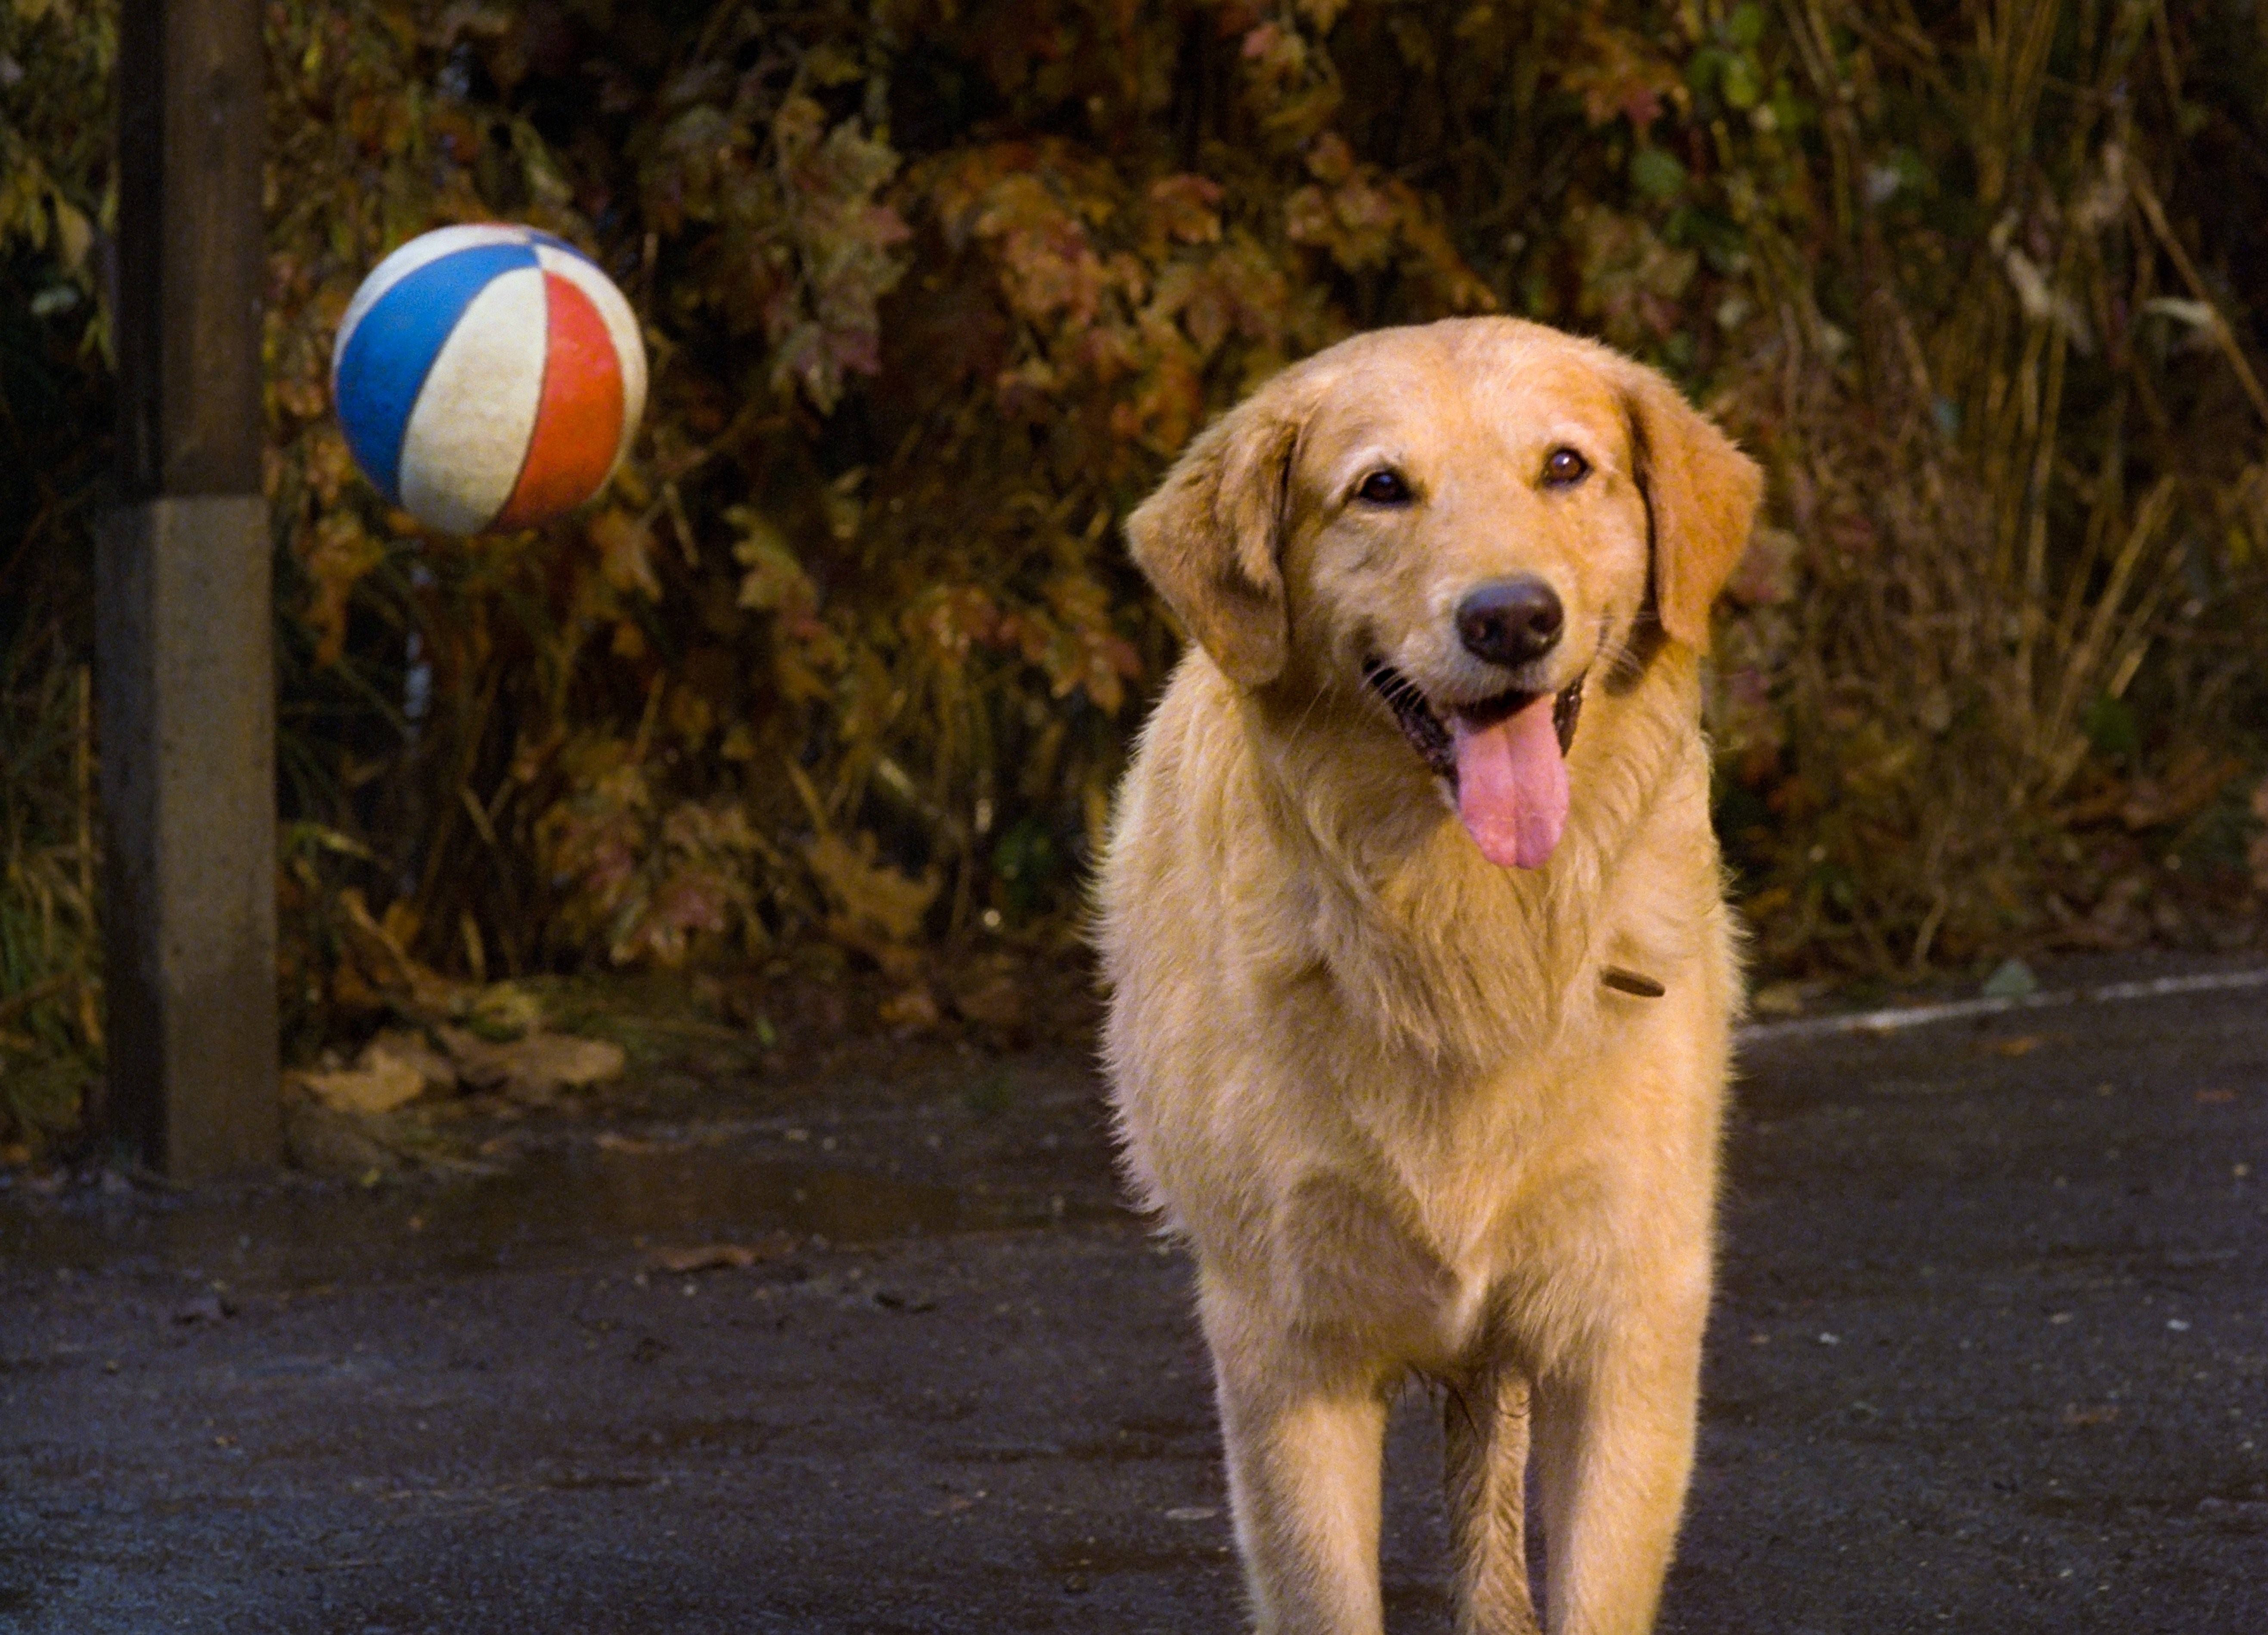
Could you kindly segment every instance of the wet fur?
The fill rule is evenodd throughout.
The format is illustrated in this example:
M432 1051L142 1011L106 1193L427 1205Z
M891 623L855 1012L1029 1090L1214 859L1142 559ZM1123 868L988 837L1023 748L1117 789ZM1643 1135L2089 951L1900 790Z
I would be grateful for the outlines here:
M1550 1569L1544 1601L1553 1635L1635 1635L1651 1626L1690 1468L1701 1332L1709 1296L1716 1156L1740 972L1710 820L1697 673L1710 600L1738 558L1757 495L1755 468L1653 374L1592 344L1502 319L1371 334L1299 365L1204 434L1129 526L1135 554L1197 638L1147 727L1122 789L1099 890L1099 943L1112 995L1105 1042L1127 1173L1144 1202L1194 1249L1253 1614L1267 1635L1373 1635L1382 1627L1377 1565L1381 1448L1388 1397L1412 1374L1443 1382L1461 1631L1536 1630L1523 1547L1531 1428ZM1545 868L1512 871L1486 862L1361 674L1368 643L1440 689L1469 685L1429 621L1462 583L1511 569L1543 571L1568 601L1569 655L1593 676L1570 754L1567 829ZM1381 436L1426 470L1434 511L1395 532L1338 505L1348 461ZM1600 481L1578 506L1528 485L1523 421L1585 439ZM1609 964L1662 983L1658 1000L1606 988Z

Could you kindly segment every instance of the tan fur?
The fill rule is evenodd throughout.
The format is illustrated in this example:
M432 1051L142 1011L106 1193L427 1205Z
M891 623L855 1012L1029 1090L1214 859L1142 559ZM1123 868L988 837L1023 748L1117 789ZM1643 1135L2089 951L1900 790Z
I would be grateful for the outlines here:
M1513 319L1474 319L1358 337L1289 370L1200 436L1128 528L1134 554L1198 642L1171 679L1123 784L1100 886L1099 942L1112 997L1105 1044L1130 1177L1197 1257L1200 1317L1214 1357L1235 1522L1257 1625L1270 1635L1370 1635L1382 1628L1377 1565L1381 1445L1388 1396L1412 1373L1443 1382L1462 1631L1535 1630L1523 1551L1523 1482L1532 1422L1553 1635L1632 1635L1651 1626L1691 1466L1701 1332L1710 1294L1716 1154L1740 974L1710 819L1697 677L1710 603L1743 548L1760 484L1754 466L1659 378L1603 348ZM1571 753L1567 830L1544 868L1506 870L1486 862L1360 670L1366 656L1388 661L1433 696L1476 700L1489 686L1458 645L1448 612L1473 583L1518 571L1544 576L1567 609L1550 686L1590 672ZM1364 472L1385 461L1418 485L1417 502L1388 514L1348 501ZM1591 475L1565 492L1540 480L1557 446L1580 451ZM1658 1000L1605 989L1609 964L1664 984Z

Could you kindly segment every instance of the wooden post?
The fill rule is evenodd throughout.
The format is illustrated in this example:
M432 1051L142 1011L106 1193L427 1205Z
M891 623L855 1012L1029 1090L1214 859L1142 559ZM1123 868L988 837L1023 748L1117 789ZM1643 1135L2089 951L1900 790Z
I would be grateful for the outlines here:
M120 21L118 280L115 312L122 507L104 520L98 546L98 686L107 847L107 1123L154 1169L185 1182L274 1163L281 1144L276 1078L274 715L269 546L261 486L262 384L259 302L265 272L262 180L264 54L260 0L124 0Z

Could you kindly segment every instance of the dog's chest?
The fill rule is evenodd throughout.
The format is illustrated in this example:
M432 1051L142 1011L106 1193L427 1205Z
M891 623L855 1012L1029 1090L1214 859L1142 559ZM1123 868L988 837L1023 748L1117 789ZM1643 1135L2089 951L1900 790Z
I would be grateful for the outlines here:
M1547 1056L1422 1098L1377 1098L1359 1110L1349 1155L1362 1155L1339 1173L1342 1195L1330 1216L1304 1221L1305 1254L1338 1262L1336 1279L1302 1278L1302 1286L1365 1291L1370 1310L1387 1315L1411 1346L1446 1360L1462 1354L1491 1323L1527 1329L1528 1309L1586 1303L1589 1284L1615 1276L1613 1245L1625 1235L1621 1216L1649 1190L1643 1154L1662 1148L1644 1135L1648 1110L1632 1103L1630 1054L1644 1044L1611 1018L1581 1020Z

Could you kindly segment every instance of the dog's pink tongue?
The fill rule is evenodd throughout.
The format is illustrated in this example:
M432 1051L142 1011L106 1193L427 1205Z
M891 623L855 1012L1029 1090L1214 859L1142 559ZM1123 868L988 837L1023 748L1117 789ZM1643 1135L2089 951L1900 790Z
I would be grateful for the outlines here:
M1506 719L1486 727L1476 727L1453 715L1451 726L1458 772L1458 803L1461 819L1484 856L1499 866L1540 867L1548 860L1562 835L1569 803L1568 780L1553 717L1553 699L1547 693Z

